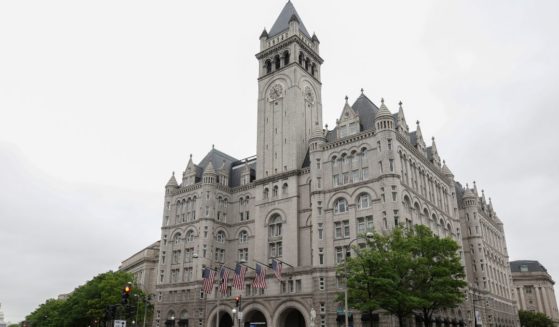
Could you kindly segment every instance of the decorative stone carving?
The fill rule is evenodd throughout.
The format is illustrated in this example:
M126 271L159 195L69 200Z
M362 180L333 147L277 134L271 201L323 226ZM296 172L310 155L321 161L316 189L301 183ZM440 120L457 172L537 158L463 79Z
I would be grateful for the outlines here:
M280 84L277 84L273 85L269 92L269 99L271 100L275 100L279 98L283 97L283 86Z

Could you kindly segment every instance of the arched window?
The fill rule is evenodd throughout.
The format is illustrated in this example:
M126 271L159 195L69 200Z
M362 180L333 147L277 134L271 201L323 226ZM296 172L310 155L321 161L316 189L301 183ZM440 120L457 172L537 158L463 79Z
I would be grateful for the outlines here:
M359 195L358 200L358 209L365 209L370 207L371 205L371 199L369 194L367 193L363 193Z
M348 204L347 200L343 198L340 198L336 200L334 204L334 212L337 213L343 213L348 211Z
M285 182L282 187L282 194L287 194L288 186L287 182L286 184Z
M247 243L248 241L248 232L244 230L239 233L239 243Z
M308 71L310 64L310 60L308 57L305 61L305 69Z
M273 197L277 197L278 195L278 187L276 184L273 188L272 195Z
M287 51L286 50L283 54L283 56L284 66L289 64L290 56L289 52Z
M313 75L314 77L316 69L316 64L314 63L312 63L311 68L311 75Z
M263 195L264 199L268 199L269 195L269 189L267 188L265 188L263 192Z
M225 241L225 233L222 231L218 231L216 235L216 241L219 243L224 243Z
M269 228L269 237L273 238L282 236L282 221L280 216L279 215L275 215L270 219Z
M190 230L186 233L186 242L192 242L194 239L194 231Z
M266 60L265 65L266 69L266 73L268 74L271 73L272 69L272 64L270 60Z
M299 64L302 65L303 65L304 60L304 56L303 52L300 52L299 57Z
M182 234L180 232L176 233L173 237L173 243L176 244L180 243Z
M279 55L276 55L274 58L275 69L277 70L280 69L281 65L281 63Z

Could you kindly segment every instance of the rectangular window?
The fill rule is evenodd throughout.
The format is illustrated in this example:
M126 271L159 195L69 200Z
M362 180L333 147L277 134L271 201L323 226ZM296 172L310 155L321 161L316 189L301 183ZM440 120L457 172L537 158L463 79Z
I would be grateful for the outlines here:
M383 166L382 161L380 161L378 162L379 166L379 171L382 175L383 171Z
M335 238L338 239L342 238L343 232L342 227L342 223L340 222L336 222L334 223L335 231Z
M333 185L335 186L339 186L339 175L337 174L333 176Z
M395 226L399 226L399 221L398 210L394 210L394 222Z
M325 278L323 277L319 277L319 290L325 290Z
M324 264L324 253L323 248L319 248L319 252L318 250L319 256L319 264L322 265Z
M377 141L377 146L378 152L381 152L382 150L381 145L381 141Z
M335 247L335 251L336 255L335 258L336 264L339 264L344 262L344 254L343 247Z
M295 291L300 293L301 291L302 293L302 283L301 279L297 279L296 281L295 279Z
M248 262L248 248L243 248L238 250L238 260L242 262L243 261Z
M360 174L359 170L353 170L352 173L352 178L353 182L358 182L360 179Z
M349 172L345 172L347 173L343 173L343 184L346 184L351 183L351 180Z
M349 222L348 220L344 220L343 222L344 228L344 237L346 238L350 237L350 227Z
M362 180L367 180L368 178L368 168L362 168L361 173L362 171Z
M318 223L318 238L319 240L323 240L323 223Z
M280 241L278 242L273 242L269 244L269 257L273 258L276 257L281 257L282 255L282 242Z
M393 140L389 139L388 138L387 143L388 150L391 150L392 148L392 141Z
M394 161L393 159L389 159L389 166L390 172L394 172Z

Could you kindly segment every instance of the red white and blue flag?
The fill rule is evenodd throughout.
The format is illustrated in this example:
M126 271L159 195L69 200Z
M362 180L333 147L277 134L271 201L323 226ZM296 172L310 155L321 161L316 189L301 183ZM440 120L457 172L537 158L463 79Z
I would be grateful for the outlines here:
M215 271L211 269L206 267L203 271L202 275L203 279L203 291L208 294L212 292L213 287L215 279L216 273Z
M227 288L229 272L228 269L223 266L222 266L220 270L220 275L219 273L220 279L220 291L222 295L225 295L227 292Z
M282 275L281 277L282 271L282 262L274 259L272 259L272 269L277 279L281 281L282 279Z
M240 290L244 289L244 281L247 268L239 263L236 264L234 279L233 277L233 287Z
M255 271L256 271L256 275L254 280L251 287L264 289L267 287L266 282L266 269L261 266L261 265L257 263Z

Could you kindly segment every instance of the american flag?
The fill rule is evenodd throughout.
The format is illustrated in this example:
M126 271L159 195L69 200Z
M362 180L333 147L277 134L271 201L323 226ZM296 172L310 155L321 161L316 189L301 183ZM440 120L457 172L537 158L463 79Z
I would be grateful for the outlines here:
M227 287L229 272L223 265L220 270L220 275L219 273L220 279L220 290L222 295L225 295L227 292Z
M267 287L266 282L266 269L261 266L261 265L257 263L255 271L256 271L256 275L254 280L251 287L264 289Z
M213 287L215 279L216 273L215 271L211 269L206 267L203 271L202 278L203 276L203 291L208 294L212 292Z
M282 262L274 259L272 261L272 269L274 272L274 273L278 280L282 281L281 273L282 275Z
M247 269L248 268L238 263L236 265L234 278L233 279L233 287L240 290L244 289L244 284L245 274Z

